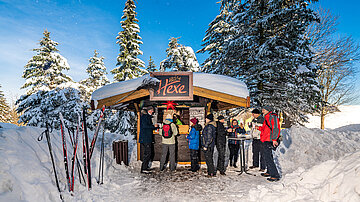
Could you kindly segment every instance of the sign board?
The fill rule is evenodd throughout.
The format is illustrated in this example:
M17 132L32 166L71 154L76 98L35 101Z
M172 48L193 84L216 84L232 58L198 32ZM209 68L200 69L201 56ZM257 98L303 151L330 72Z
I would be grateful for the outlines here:
M182 100L193 100L193 72L153 72L149 75L156 78L160 81L154 89L150 91L150 101L159 101Z
M205 108L203 107L193 107L189 109L189 111L190 119L194 118L194 117L198 119L199 122L198 123L204 127L205 125Z

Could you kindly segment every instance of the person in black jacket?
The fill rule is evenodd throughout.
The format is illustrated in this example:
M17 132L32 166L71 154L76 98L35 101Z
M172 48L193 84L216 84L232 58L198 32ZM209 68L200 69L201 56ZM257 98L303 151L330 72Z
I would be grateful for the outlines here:
M202 132L201 138L202 148L204 153L205 159L207 166L208 175L211 176L216 176L216 173L213 161L213 155L215 143L216 135L216 122L213 122L214 118L212 114L208 114L210 115L207 115L205 121L206 121L205 126Z
M150 169L149 167L148 169L148 165L151 159L152 152L153 136L153 130L158 129L158 124L153 125L152 120L152 115L154 112L154 107L150 106L146 108L146 109L142 111L142 114L140 120L140 127L139 142L144 150L143 156L143 160L141 168L141 173L149 173Z
M224 116L220 116L219 115L218 120L216 123L217 128L216 141L216 146L218 153L217 170L221 172L219 173L222 175L226 175L225 172L225 159L226 141L226 137L227 133L225 128L224 125L225 120Z

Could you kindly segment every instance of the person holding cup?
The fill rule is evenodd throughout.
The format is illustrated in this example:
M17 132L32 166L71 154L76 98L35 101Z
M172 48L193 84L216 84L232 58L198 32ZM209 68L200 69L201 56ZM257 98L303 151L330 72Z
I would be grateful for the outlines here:
M239 153L240 143L238 140L233 140L229 139L228 142L228 144L230 152L229 160L230 162L230 166L232 166L235 168L237 168L236 161L237 163ZM237 136L241 134L245 134L245 130L243 126L241 128L238 124L238 121L235 119L233 119L231 123L231 126L227 129L228 135L231 138L237 138Z

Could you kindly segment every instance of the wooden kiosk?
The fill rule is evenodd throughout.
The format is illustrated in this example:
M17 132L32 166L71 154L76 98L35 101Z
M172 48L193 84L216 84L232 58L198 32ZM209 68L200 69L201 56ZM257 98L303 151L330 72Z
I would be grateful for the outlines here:
M139 78L107 85L95 91L92 95L91 105L93 109L98 109L105 105L107 108L129 110L134 111L137 115L137 138L138 140L140 129L140 125L141 107L152 106L156 107L152 122L161 124L165 120L166 116L173 116L175 113L180 119L183 125L178 125L179 135L177 138L177 156L176 158L178 163L191 161L186 136L189 130L190 119L194 117L198 118L200 124L204 126L205 120L205 116L212 111L217 111L240 107L250 107L250 101L248 89L244 83L234 78L221 75L203 73L181 72L153 72ZM161 154L161 136L154 130L155 145L154 143L154 160L160 160ZM137 145L137 159L141 160L141 150L139 142Z

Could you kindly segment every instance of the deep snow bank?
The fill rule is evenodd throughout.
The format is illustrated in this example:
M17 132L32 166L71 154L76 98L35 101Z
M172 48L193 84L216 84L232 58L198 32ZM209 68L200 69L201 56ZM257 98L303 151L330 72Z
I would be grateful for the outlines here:
M336 160L348 153L352 153L360 149L360 128L360 124L356 125L351 125L342 127L338 129L332 130L311 129L300 126L295 126L290 129L282 130L283 137L283 141L276 152L277 159L283 174L290 173L300 167L307 169L317 164L332 159Z

